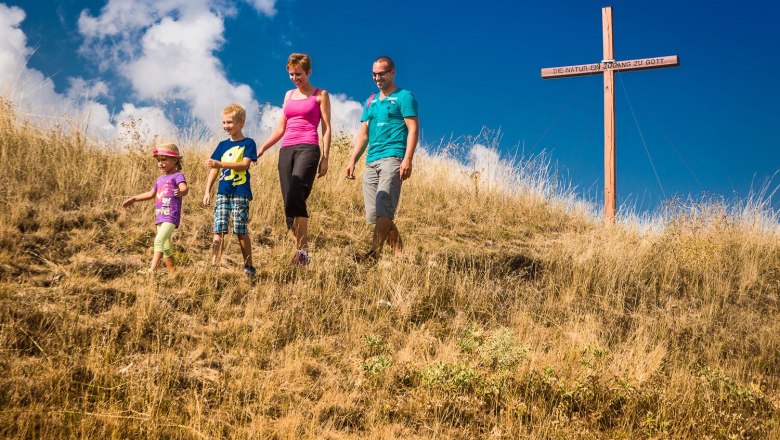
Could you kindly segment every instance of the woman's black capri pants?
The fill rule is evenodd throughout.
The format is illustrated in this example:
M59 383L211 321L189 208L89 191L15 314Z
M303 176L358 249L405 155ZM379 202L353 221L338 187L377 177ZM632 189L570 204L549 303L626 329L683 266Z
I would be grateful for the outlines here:
M318 168L320 156L320 150L319 145L309 144L300 144L280 148L278 168L288 230L292 228L294 217L308 217L306 201L311 192Z

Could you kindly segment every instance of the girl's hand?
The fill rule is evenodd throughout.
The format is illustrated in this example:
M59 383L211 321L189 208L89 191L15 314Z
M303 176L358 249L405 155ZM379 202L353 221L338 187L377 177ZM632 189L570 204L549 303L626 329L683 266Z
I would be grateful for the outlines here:
M122 203L122 207L128 209L126 208L130 208L135 202L135 201L134 197L130 197L132 198L129 198Z
M174 188L174 197L182 198L182 197L186 196L189 192L189 188L186 182L179 182L178 187Z
M318 177L322 177L326 175L328 171L328 158L322 158L322 159L319 165L318 172Z

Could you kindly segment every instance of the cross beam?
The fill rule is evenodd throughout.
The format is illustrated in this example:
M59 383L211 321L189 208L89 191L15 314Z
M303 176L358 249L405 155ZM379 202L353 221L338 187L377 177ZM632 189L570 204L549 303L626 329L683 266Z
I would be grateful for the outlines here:
M616 150L615 123L614 71L642 70L678 66L679 60L677 55L652 58L618 61L614 61L612 14L612 7L603 7L602 12L603 40L603 60L599 63L548 68L541 69L541 75L543 79L599 74L603 74L604 80L604 150L605 172L605 215L607 220L613 222L616 214L616 177L615 154Z
M559 77L579 76L600 74L608 70L618 71L641 70L656 68L673 67L679 65L679 61L676 55L662 57L639 59L620 61L608 61L604 62L580 65L548 68L543 68L541 71L542 78L547 79Z

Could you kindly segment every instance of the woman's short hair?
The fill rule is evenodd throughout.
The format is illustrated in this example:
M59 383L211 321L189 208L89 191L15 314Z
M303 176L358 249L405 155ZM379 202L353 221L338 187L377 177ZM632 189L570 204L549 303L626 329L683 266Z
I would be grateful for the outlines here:
M306 73L307 75L311 73L311 58L307 54L301 53L292 53L288 59L287 68L298 66L302 68Z

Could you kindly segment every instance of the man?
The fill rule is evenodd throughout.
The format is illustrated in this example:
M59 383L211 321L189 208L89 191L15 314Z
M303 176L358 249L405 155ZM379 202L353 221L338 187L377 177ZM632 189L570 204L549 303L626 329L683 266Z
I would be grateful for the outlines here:
M354 172L356 162L368 145L365 173L363 179L363 190L367 223L375 225L371 249L360 259L374 259L379 255L386 240L396 255L401 254L403 247L400 233L394 222L395 213L400 198L401 182L411 177L413 157L418 141L418 104L412 93L397 86L394 81L395 69L393 61L388 56L381 56L373 64L373 78L380 92L368 98L363 108L360 129L355 138L350 160L345 170L346 179L355 179Z

